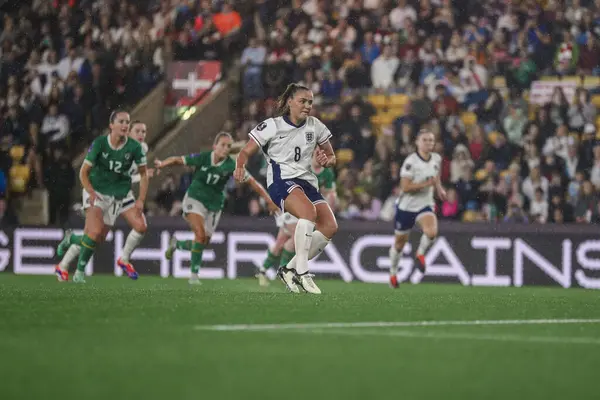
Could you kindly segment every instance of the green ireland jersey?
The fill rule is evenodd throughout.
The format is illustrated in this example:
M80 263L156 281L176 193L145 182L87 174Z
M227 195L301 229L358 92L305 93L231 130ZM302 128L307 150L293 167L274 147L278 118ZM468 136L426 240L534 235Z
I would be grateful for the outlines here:
M335 182L335 178L333 170L330 168L323 168L320 172L315 174L318 180L319 189L331 190L335 190L336 185Z
M191 184L187 191L187 196L202 203L209 211L219 211L223 209L225 200L225 186L235 170L236 166L236 162L230 157L229 157L217 164L213 164L212 153L211 151L183 156L184 164L195 168Z
M115 197L117 199L122 199L126 197L132 186L130 171L134 162L138 167L146 165L146 158L141 145L138 141L128 137L118 148L113 147L109 141L109 136L105 135L95 139L90 148L84 162L92 166L90 177L91 184L94 190L102 194Z

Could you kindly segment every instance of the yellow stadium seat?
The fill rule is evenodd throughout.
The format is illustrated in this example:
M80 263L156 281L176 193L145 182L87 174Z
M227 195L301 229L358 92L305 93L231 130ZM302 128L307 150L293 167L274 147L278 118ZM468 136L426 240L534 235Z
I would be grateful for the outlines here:
M465 126L472 126L476 124L477 122L477 117L475 113L471 112L465 112L461 114L461 119Z
M368 95L368 100L374 107L378 108L382 108L386 106L387 104L387 100L385 95Z
M599 115L596 120L596 125L597 129L600 129L600 115Z
M388 113L382 113L384 114L380 114L380 121L379 119L380 124L384 125L388 125L393 123L396 118L397 117L393 115Z
M23 158L25 154L25 150L24 146L19 145L15 145L10 148L10 155L14 162L20 162Z
M485 180L487 177L487 171L483 169L477 170L474 176L476 180L481 181Z
M399 108L393 107L395 108L388 108L387 112L384 114L392 116L395 118L397 118L403 116L405 111L404 107Z
M11 167L9 173L9 179L10 191L14 193L25 193L27 189L27 185L31 174L31 172L28 166L22 164L18 164Z
M395 107L402 107L406 105L408 103L409 99L407 95L401 94L394 94L390 96L390 106Z
M470 210L463 212L462 221L465 222L475 222L477 219L477 213L474 211Z
M585 88L593 88L599 86L600 86L600 77L596 76L585 76L584 78L584 82L583 84Z
M354 153L353 150L349 149L340 149L336 151L336 161L342 164L346 164L353 161L354 157Z
M487 136L488 139L491 144L495 144L500 133L493 131L494 132L490 132Z
M497 76L493 78L493 87L496 89L501 89L506 87L506 81L505 77L501 76Z
M594 95L592 98L592 103L598 108L600 108L600 95Z

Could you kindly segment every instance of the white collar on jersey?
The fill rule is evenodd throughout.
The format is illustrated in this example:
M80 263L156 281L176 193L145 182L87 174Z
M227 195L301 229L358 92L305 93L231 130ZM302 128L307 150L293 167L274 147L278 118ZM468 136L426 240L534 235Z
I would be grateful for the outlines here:
M308 117L299 125L294 124L289 118L287 115L283 115L282 117L285 122L295 128L299 128L303 127L306 123L308 119Z
M110 139L110 132L108 136L107 135L107 140L110 148L113 150L117 151L122 149L128 141L128 137L126 135L125 140L120 146L116 147L113 146Z
M226 158L224 159L220 162L216 164L215 163L214 151L211 151L210 158L211 156L211 166L217 167L221 165L225 162Z

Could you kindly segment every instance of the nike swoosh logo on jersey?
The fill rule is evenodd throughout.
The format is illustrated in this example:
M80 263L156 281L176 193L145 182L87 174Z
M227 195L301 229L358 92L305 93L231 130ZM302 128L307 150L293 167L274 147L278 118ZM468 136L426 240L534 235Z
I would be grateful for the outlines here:
M102 153L103 158L107 158L108 157L108 153Z
M208 169L208 167L201 167L201 171L207 171Z

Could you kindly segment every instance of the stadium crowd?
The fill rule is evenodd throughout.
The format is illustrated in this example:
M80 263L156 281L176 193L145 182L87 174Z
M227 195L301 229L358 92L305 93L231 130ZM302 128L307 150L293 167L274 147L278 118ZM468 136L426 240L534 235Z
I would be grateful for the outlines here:
M600 187L600 144L597 140L597 110L590 97L598 87L580 88L571 96L557 88L548 103L538 106L528 102L530 83L545 76L600 76L600 1L472 0L353 0L343 1L293 0L288 8L268 9L260 16L266 30L250 40L242 56L242 111L235 120L237 139L246 140L248 131L261 120L274 114L274 100L289 81L298 81L310 87L317 96L313 113L327 123L332 132L339 160L337 170L338 216L350 219L393 219L394 201L399 193L399 167L406 156L414 150L414 136L423 126L433 130L438 137L437 150L443 156L442 181L449 190L449 199L437 206L440 217L453 220L555 223L570 222L590 223L600 221L598 198ZM382 106L372 105L369 99L401 93L409 97L398 118L382 124L376 117ZM257 158L253 174L264 174L264 164Z
M32 187L47 188L49 193L51 223L63 221L68 215L70 196L76 177L70 162L74 154L79 151L104 129L110 112L114 108L131 106L144 96L160 81L164 64L163 54L165 29L159 2L88 0L36 0L12 2L12 9L4 10L0 23L0 220L14 220L14 207L7 207L8 190L13 203Z
M2 25L2 62L0 88L3 120L0 138L0 192L10 167L9 147L16 142L26 145L23 161L32 167L37 185L44 185L44 171L64 172L65 185L74 179L65 168L46 168L47 163L68 159L68 150L98 133L105 123L107 110L116 104L135 103L159 78L166 58L189 59L202 58L219 59L237 49L242 30L240 100L224 129L235 133L236 139L247 140L247 133L263 119L274 115L276 98L291 80L310 86L316 97L313 113L329 125L339 157L337 170L338 216L350 219L393 219L394 201L399 194L399 166L414 148L413 139L423 126L433 130L438 138L437 151L444 156L442 178L451 196L436 209L442 218L472 221L538 222L599 222L600 149L597 145L597 110L591 100L595 87L579 88L575 94L557 89L548 103L540 107L529 102L531 82L545 76L600 76L600 0L298 0L284 1L160 0L146 2L98 0L37 1L4 18ZM191 178L188 173L167 178L155 199L164 213L174 214ZM251 193L231 183L228 211L238 214L260 214L264 209ZM260 179L267 169L259 155L252 160L251 173ZM392 120L378 118L392 106L403 108ZM406 98L400 105L379 104L374 98Z

